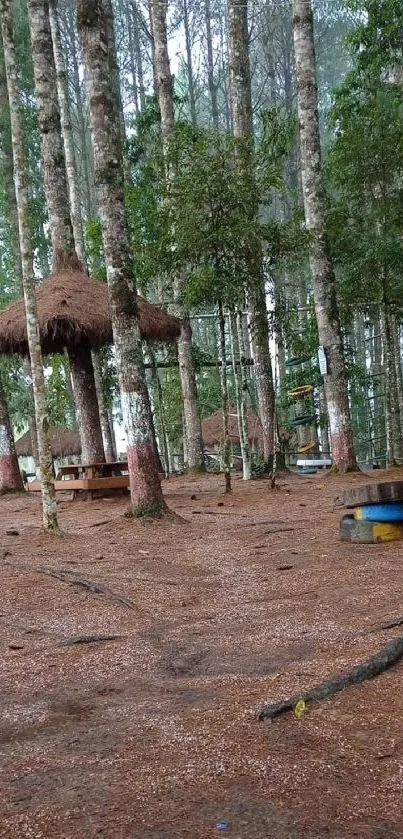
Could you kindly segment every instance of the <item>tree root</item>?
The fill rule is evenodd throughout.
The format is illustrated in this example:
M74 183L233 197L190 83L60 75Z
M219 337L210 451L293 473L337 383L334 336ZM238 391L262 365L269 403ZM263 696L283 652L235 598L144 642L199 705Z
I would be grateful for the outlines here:
M350 671L327 681L308 692L297 695L287 700L265 705L259 713L259 720L268 720L293 709L302 699L305 703L322 700L344 689L353 684L360 683L378 676L398 662L403 656L403 635L390 641L377 653L366 661L356 666Z
M116 640L122 636L116 635L84 635L82 636L73 636L64 640L59 642L58 646L71 646L75 645L97 643Z
M41 566L34 569L38 573L45 574L68 584L77 586L86 590L93 594L97 594L102 595L109 600L130 609L136 609L135 605L132 600L121 595L117 594L102 584L87 579L80 575L68 570L59 570L46 566Z

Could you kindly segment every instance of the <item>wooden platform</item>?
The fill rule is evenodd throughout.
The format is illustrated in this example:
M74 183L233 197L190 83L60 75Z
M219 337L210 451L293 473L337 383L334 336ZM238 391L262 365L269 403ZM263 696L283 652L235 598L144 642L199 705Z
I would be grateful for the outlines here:
M130 482L129 475L121 472L127 472L128 467L127 462L120 461L113 463L89 464L71 464L61 467L56 477L55 484L55 492L71 492L74 498L77 493L86 493L91 498L93 492L100 496L104 492L110 494L123 492L129 489ZM27 483L27 491L32 492L41 492L41 482L36 480Z

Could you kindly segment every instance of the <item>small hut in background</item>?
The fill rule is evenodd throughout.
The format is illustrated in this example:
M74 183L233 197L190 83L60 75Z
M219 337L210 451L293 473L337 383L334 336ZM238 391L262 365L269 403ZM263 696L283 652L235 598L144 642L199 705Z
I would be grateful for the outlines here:
M112 324L108 288L107 284L89 277L80 271L67 268L58 271L45 280L37 289L38 318L42 350L44 356L67 351L71 369L83 458L85 462L97 462L104 460L102 436L91 354L91 350L98 350L105 345L113 343ZM0 313L0 354L28 356L28 346L24 299L18 299ZM140 332L143 339L152 342L166 342L176 340L180 334L180 321L138 295L137 299L140 318Z
M49 429L49 437L53 458L58 460L81 455L81 443L78 431L67 429L60 426L51 426ZM17 457L32 457L33 455L31 435L29 429L26 433L15 442Z
M70 461L81 456L81 441L78 431L67 429L61 426L51 426L48 432L55 468L66 460ZM18 458L24 459L24 471L29 474L35 474L35 462L33 454L32 437L29 429L15 442L16 451Z
M214 414L202 421L202 436L205 449L213 453L217 453L223 448L223 419L221 410L217 410ZM263 452L263 434L259 418L254 413L250 411L247 416L248 437L250 446L252 451ZM237 412L235 406L229 406L229 433L232 451L232 455L240 453L240 441Z

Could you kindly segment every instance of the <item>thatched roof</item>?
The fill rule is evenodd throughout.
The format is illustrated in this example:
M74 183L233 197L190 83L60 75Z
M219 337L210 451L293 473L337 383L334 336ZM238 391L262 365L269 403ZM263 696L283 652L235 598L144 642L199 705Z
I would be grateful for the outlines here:
M213 446L221 444L223 440L223 424L222 411L218 410L217 412L202 421L202 435L203 441L206 446ZM263 442L263 436L259 418L253 412L248 412L247 418L248 430L248 437L250 444L254 443L257 447L262 448ZM239 435L238 423L235 406L229 406L229 421L230 439L233 444L239 444L240 440Z
M77 348L84 343L95 349L112 342L112 329L108 290L106 283L90 278L81 272L67 269L54 274L44 281L37 289L37 299L42 348L44 355L62 352L65 348ZM27 355L28 351L24 301L21 299L12 303L0 313L0 353L9 354ZM151 341L171 341L177 338L180 332L180 323L178 319L168 314L155 305L138 296L138 305L140 317L140 329L142 338Z
M81 447L80 436L78 432L67 429L60 426L51 426L49 429L49 436L53 457L58 458L81 454ZM27 457L32 456L32 445L30 431L28 430L16 443L16 452L19 457Z

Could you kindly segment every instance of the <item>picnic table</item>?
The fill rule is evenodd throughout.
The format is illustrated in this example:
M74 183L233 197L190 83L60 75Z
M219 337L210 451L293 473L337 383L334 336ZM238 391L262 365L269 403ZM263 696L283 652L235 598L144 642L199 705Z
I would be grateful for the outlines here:
M68 464L60 467L57 473L55 481L55 491L72 492L75 496L75 492L86 492L88 498L92 498L95 491L97 495L102 494L102 490L112 491L126 491L129 487L128 461L117 461L110 463ZM34 481L27 484L28 492L41 492L41 481Z

